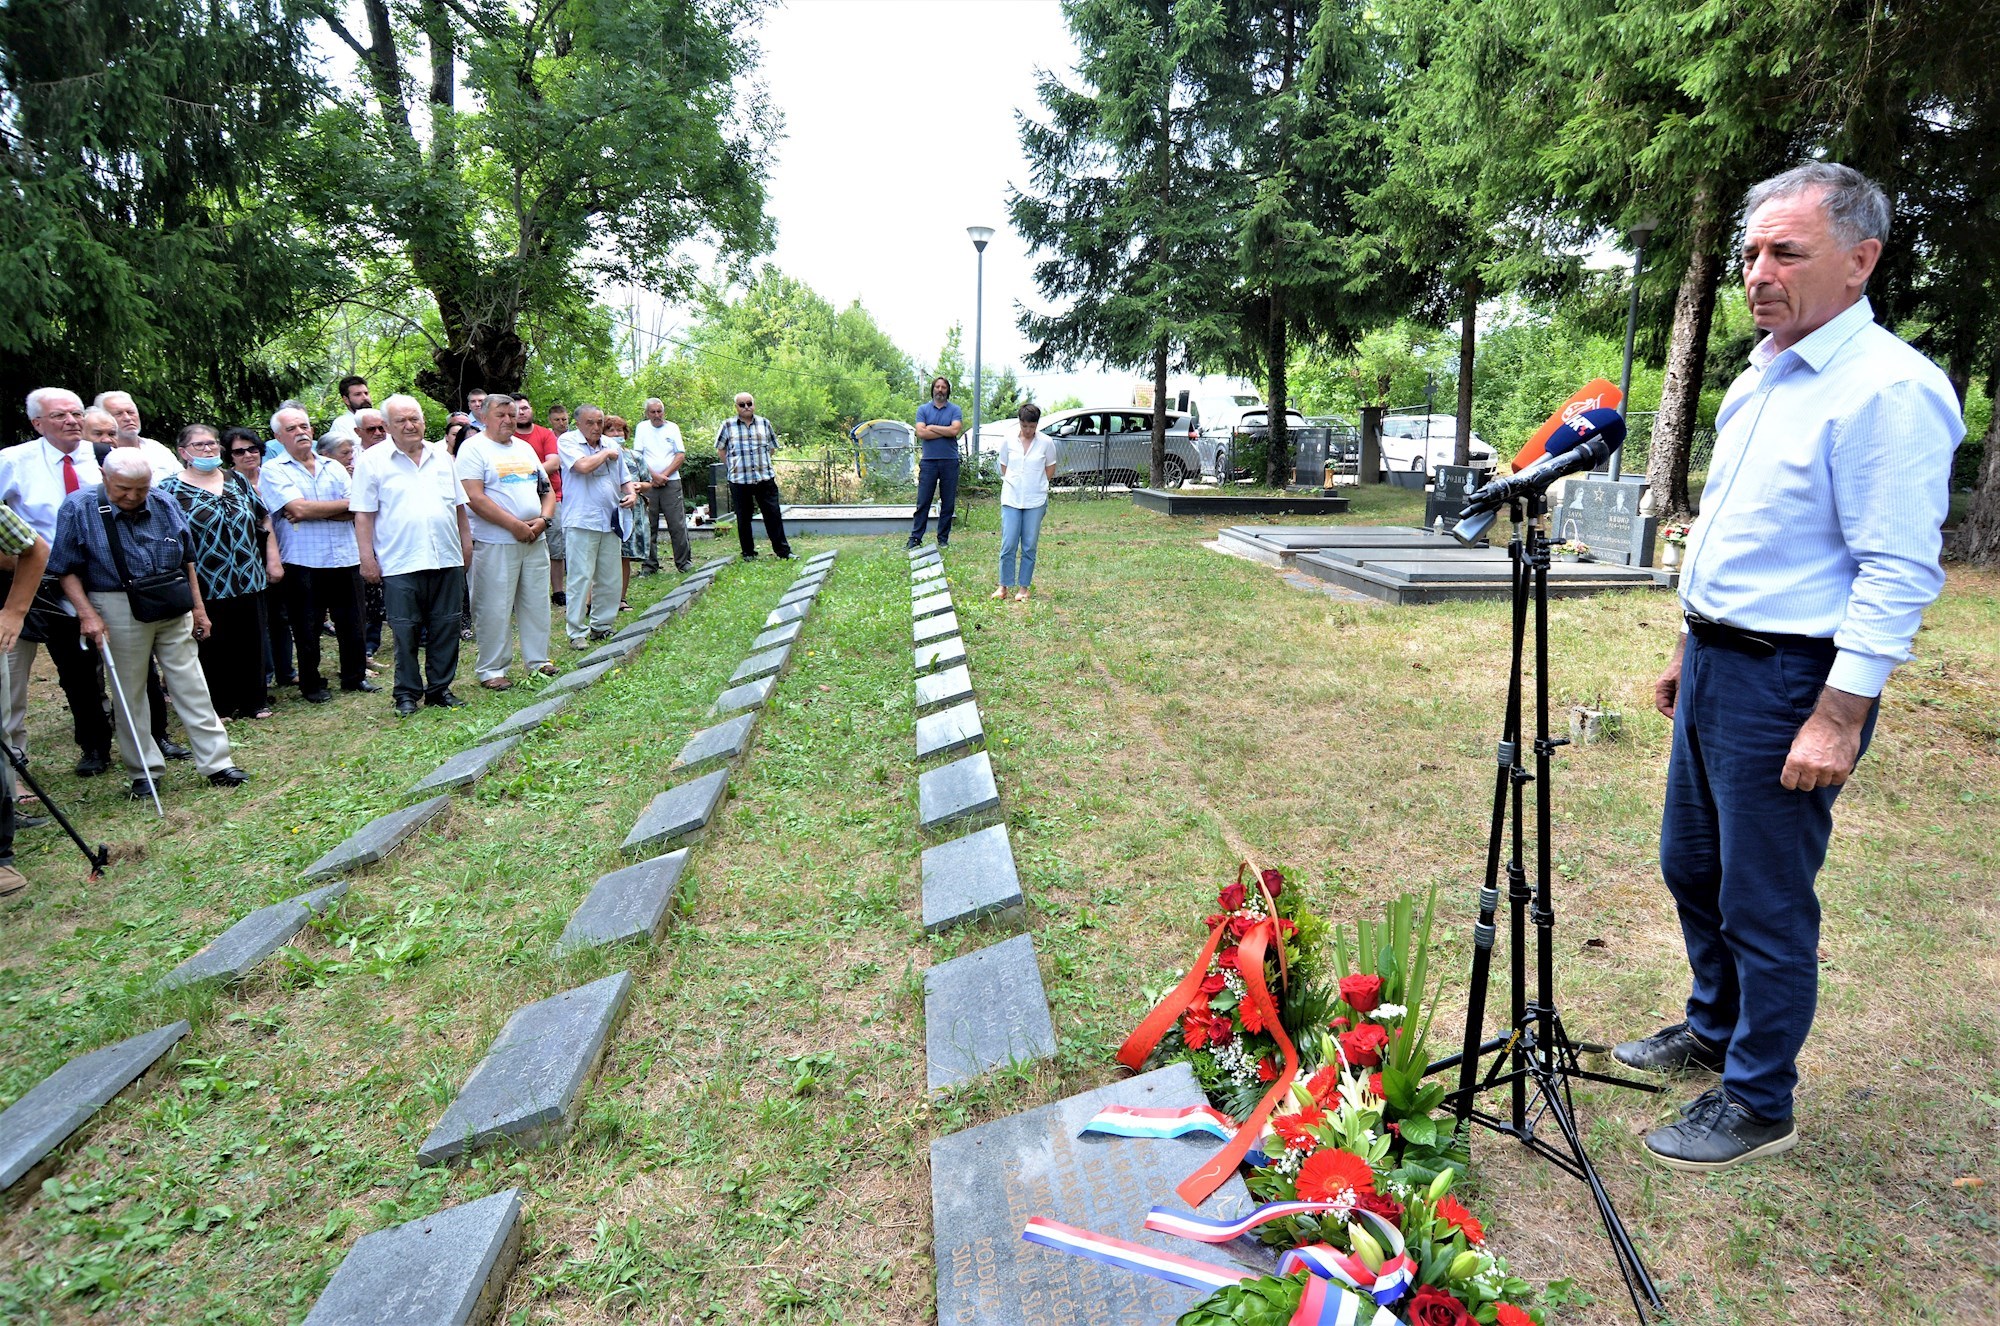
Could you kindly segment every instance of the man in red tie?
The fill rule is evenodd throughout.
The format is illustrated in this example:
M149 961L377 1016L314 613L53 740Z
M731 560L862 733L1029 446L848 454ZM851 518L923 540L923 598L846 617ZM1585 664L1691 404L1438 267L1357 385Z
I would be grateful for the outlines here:
M98 657L80 642L77 620L57 588L50 584L37 598L17 643L9 650L4 719L0 719L0 736L26 754L25 719L28 683L38 644L45 644L70 707L74 737L81 753L75 772L88 778L108 769L112 732L103 707L104 690ZM92 448L83 444L84 403L75 393L59 388L39 388L27 396L27 416L38 437L0 451L0 500L21 515L46 542L53 538L57 510L66 494L101 483L101 475Z

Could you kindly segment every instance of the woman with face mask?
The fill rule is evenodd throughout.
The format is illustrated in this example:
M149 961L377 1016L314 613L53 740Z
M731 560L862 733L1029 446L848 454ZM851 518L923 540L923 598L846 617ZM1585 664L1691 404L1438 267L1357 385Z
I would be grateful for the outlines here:
M199 642L200 663L219 717L268 719L273 713L263 675L267 647L264 589L284 575L263 505L240 471L227 464L215 429L197 423L181 430L177 446L185 468L162 485L161 492L179 504L186 518L197 579L210 620L210 631Z

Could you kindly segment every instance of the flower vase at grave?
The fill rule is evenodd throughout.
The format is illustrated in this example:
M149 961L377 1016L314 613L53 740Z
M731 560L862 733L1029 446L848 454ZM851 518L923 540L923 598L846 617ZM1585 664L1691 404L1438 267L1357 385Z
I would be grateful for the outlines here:
M1664 545L1660 556L1659 565L1662 569L1671 570L1678 567L1681 555L1681 546L1671 542Z

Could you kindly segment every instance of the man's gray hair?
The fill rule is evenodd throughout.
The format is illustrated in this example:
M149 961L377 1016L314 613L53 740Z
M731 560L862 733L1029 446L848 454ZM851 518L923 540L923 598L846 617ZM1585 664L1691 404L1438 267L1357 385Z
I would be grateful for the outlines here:
M93 408L105 409L109 400L115 397L124 397L129 400L133 399L128 391L116 389L99 392L91 404Z
M511 409L516 402L516 397L503 393L489 393L482 406L482 411L490 411L498 406L504 406Z
M283 430L279 419L286 413L296 412L307 415L307 421L310 425L310 416L303 407L295 403L287 402L279 407L270 418L270 428L274 438Z
M102 463L102 469L121 478L133 481L144 480L150 483L152 476L151 464L137 448L124 447L113 449Z
M645 400L642 408L649 408L655 405L660 405L664 409L664 403L660 397L650 397Z
M600 414L604 413L601 407L593 403L585 402L577 405L571 414L573 420L581 416L584 412L593 411Z
M83 422L89 426L93 415L112 424L115 430L117 426L117 422L114 416L106 409L100 406L94 405L85 409L83 413Z
M26 411L28 419L32 422L41 418L47 399L56 396L66 396L76 400L81 407L81 398L75 393L67 389L58 387L42 387L33 390L26 396Z
M1848 249L1871 237L1886 244L1890 232L1891 209L1883 190L1860 172L1841 164L1829 162L1809 162L1753 185L1745 197L1744 215L1746 220L1768 202L1820 191L1819 203L1837 240Z
M329 433L318 438L314 444L314 449L320 456L332 457L335 451L344 444L351 443L354 439L344 434Z
M390 394L381 404L379 410L385 420L388 412L392 409L415 409L421 418L424 413L421 403L414 396L404 393Z

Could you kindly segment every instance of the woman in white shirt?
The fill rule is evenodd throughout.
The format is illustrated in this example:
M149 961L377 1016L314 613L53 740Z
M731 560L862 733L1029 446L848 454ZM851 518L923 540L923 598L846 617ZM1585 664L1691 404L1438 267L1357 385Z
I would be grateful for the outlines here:
M1002 538L999 562L999 586L991 597L996 600L1005 599L1011 589L1017 603L1030 599L1040 528L1048 506L1050 482L1055 474L1056 462L1053 443L1038 432L1041 409L1030 402L1019 409L1020 432L1003 445L998 460L1003 479L1001 497Z

